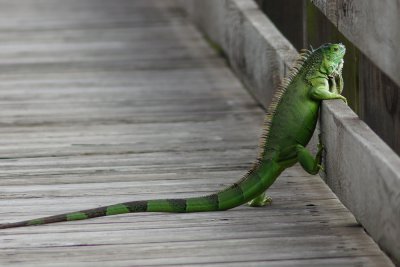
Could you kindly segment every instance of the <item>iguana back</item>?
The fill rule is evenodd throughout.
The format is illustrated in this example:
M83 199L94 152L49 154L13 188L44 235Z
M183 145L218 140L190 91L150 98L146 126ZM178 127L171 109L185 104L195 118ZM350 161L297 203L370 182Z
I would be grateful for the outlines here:
M341 77L341 72L345 50L344 46L340 44L326 44L315 50L311 51L305 50L300 56L298 61L291 74L277 91L267 113L265 121L265 130L260 142L260 155L253 166L242 179L225 189L216 193L204 196L180 199L162 199L134 201L47 217L19 222L0 225L0 229L86 219L104 216L120 214L131 212L186 212L217 211L226 210L243 204L250 201L251 206L263 206L269 199L265 197L264 192L273 183L283 170L299 161L306 171L314 174L318 172L320 168L322 146L315 158L304 148L309 141L314 131L318 116L318 110L322 99L345 99L340 93L343 85Z

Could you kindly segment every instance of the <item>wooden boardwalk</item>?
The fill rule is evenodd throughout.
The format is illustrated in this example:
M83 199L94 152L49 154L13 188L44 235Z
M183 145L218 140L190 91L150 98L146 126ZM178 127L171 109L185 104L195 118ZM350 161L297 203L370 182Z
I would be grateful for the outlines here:
M239 179L256 157L263 113L223 62L189 23L173 1L161 0L0 0L0 223L50 215L125 201L164 197L186 197L214 192ZM90 220L0 231L0 266L280 266L391 266L388 260L319 178L308 175L297 166L284 172L269 191L274 200L273 205L265 208L251 208L244 206L226 212L183 214L140 213L99 218Z

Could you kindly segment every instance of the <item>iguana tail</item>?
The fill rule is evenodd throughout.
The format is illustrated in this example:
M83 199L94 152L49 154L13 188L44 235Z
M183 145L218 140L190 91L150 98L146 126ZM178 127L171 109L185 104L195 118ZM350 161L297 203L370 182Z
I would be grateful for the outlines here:
M114 215L133 212L170 212L181 213L211 211L218 211L230 209L246 203L264 192L275 180L284 169L278 164L271 160L259 161L240 181L217 193L205 196L182 199L163 199L136 201L128 202L75 212L68 213L36 219L12 223L0 224L0 229L38 225L60 222L80 220L104 216Z

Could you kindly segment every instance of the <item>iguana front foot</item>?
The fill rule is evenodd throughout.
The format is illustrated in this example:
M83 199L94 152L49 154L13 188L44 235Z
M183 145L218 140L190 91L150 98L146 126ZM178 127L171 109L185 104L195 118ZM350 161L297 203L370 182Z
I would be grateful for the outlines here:
M265 195L265 193L262 194L252 200L248 202L248 205L252 207L261 207L272 204L272 198L270 197Z

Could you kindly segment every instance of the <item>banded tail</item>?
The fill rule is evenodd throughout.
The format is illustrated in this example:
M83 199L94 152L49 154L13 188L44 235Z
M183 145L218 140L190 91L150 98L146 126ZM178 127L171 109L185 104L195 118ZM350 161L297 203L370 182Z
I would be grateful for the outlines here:
M283 167L271 160L260 160L240 181L221 191L207 196L189 198L185 199L161 199L126 202L108 206L57 215L30 220L12 223L0 224L0 229L39 225L60 222L88 219L98 217L127 213L142 212L163 212L182 213L212 211L220 211L233 208L243 204L262 194L275 180L284 169Z

